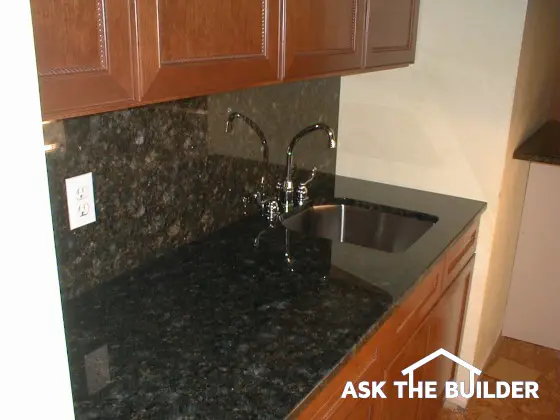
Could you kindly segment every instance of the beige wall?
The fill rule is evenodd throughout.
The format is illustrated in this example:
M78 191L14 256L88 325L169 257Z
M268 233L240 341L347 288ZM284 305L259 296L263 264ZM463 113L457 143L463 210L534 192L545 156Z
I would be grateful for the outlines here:
M342 83L339 133L340 145L337 160L337 173L360 178L487 201L488 209L482 218L477 261L470 296L461 355L468 361L474 361L488 275L489 265L509 136L517 72L528 0L422 0L416 64L408 68L344 78ZM458 379L465 380L467 375L461 371Z
M528 6L517 80L509 137L505 155L506 159L499 200L494 239L489 267L487 283L475 360L481 366L487 359L502 329L515 256L529 168L529 163L512 159L513 152L526 138L548 119L552 93L554 89L558 70L557 59L560 55L560 2L556 0L530 0Z

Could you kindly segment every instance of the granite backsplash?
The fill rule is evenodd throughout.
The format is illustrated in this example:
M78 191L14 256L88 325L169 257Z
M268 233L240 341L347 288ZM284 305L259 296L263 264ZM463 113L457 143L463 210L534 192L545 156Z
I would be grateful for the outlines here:
M339 106L340 78L335 78L299 83L276 85L244 91L239 91L210 96L208 98L208 134L207 138L209 153L238 157L259 161L261 157L258 137L248 126L238 122L235 126L236 133L234 139L224 131L224 119L228 114L228 109L244 113L255 121L265 133L269 143L270 162L285 167L286 149L290 141L301 129L317 122L327 123L337 131ZM311 134L297 146L294 159L296 165L310 170L316 166L320 171L334 174L336 169L336 153L328 149L325 134L321 132Z
M225 134L225 123L229 110L240 112L254 119L267 135L271 163L269 181L272 186L284 173L286 147L293 136L304 126L320 121L338 129L340 78L325 79L257 88L53 122L44 126L45 144L58 144L57 149L46 155L61 292L66 299L73 298L98 285L163 255L175 248L203 237L242 218L247 213L256 211L256 207L243 205L243 197L256 188L263 174L259 139L240 121L236 121L234 133ZM72 231L69 228L64 179L88 172L93 172L97 222ZM295 164L306 169L315 166L327 173L335 173L336 153L327 149L325 144L310 138L303 141L296 151Z

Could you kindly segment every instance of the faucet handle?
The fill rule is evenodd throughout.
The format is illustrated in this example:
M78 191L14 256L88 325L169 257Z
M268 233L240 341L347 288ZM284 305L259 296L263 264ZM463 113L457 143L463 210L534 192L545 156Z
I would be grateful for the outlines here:
M308 200L309 202L308 188L307 186L313 181L316 176L317 172L317 168L315 166L312 170L311 177L307 180L304 182L299 184L297 190L297 202L299 206L300 206L304 205Z
M272 227L280 215L278 200L278 197L272 196L267 197L262 191L258 191L242 199L245 207L246 207L249 201L254 200L254 201L261 211L262 214L266 217Z
M300 187L305 187L309 184L315 179L317 172L317 167L313 167L310 178L306 181L300 184Z

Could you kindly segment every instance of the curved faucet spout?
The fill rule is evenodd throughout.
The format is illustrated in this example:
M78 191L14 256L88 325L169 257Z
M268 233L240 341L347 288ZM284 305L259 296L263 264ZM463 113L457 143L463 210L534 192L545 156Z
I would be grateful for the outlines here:
M226 133L230 133L233 132L233 122L237 119L241 119L245 123L256 133L260 140L262 146L263 162L268 163L269 158L269 154L268 145L265 134L262 130L253 120L246 116L238 112L231 112L228 117L226 124Z
M327 125L323 123L318 123L302 129L299 133L297 133L294 137L290 143L288 150L288 154L292 154L296 144L304 137L309 134L315 131L322 130L326 132L328 136L329 140L329 148L334 149L337 145L336 137L334 132L332 128Z
M333 129L323 123L317 123L301 130L291 141L287 150L287 172L283 187L285 197L284 200L284 209L286 213L291 210L293 206L293 192L294 190L292 177L293 175L293 160L294 148L302 138L313 132L320 130L325 131L328 136L328 147L332 149L336 148L337 144L336 136Z
M336 136L333 129L327 125L322 123L318 123L303 129L298 133L294 137L290 143L287 152L287 171L286 182L287 184L292 182L293 166L293 157L294 149L298 142L304 137L311 133L319 130L323 130L327 133L329 142L328 147L332 149L336 148L337 144Z

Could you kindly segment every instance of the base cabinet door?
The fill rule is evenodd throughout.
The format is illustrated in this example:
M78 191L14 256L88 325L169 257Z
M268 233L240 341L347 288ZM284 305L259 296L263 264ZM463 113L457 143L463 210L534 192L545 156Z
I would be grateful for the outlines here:
M420 0L368 0L368 7L365 64L366 68L387 66L404 65L413 63L415 58L416 39Z
M429 316L427 322L430 330L427 355L442 348L456 355L458 354L470 282L472 276L474 261L474 256L463 270L451 284ZM438 385L438 399L422 399L418 419L425 420L436 418L444 403L445 382L452 380L455 376L456 364L445 357L440 356L425 366L425 381L436 381Z
M346 417L346 420L371 420L371 415L372 405L369 400L361 400L351 413Z
M290 80L299 79L354 70L359 70L362 66L364 39L366 0L284 0L284 32L283 36L285 45L284 70L284 78Z
M452 283L434 309L430 316L430 320L432 323L432 332L429 345L429 353L433 352L442 348L456 355L458 354L464 318L467 301L467 297L474 264L474 256L472 259L458 276ZM436 380L440 386L439 391L443 393L444 389L442 384L450 380L454 377L455 373L456 364L450 360L444 357L439 357L433 361L434 370L437 376L432 380Z
M132 8L130 0L31 0L31 8L43 120L54 119L86 114L119 107L124 108L135 102L134 93L134 74L132 40Z
M372 419L377 420L385 420L406 419L415 420L418 414L420 398L408 398L408 388L405 386L405 392L402 399L398 398L397 387L392 386L395 381L407 381L409 378L402 375L402 370L407 368L427 355L427 350L429 335L429 326L424 323L395 358L385 369L385 393L387 398L377 401L381 407ZM421 368L414 372L414 382L423 380L423 370Z
M304 408L300 413L296 408L297 418L301 420L316 419L343 420L347 419L394 420L436 420L444 400L445 383L455 377L456 364L443 355L427 362L423 359L442 348L457 356L459 350L470 283L472 278L475 257L470 238L477 229L477 223L465 230L465 241L457 241L452 247L453 253L447 254L426 274L413 292L396 308L391 316L363 345L362 349L352 356L342 370L332 377L320 393L301 404ZM387 398L369 398L365 399L341 398L348 380L359 390L358 395L366 396L358 384L385 381L382 390ZM437 382L435 398L418 395L426 390L418 382ZM448 259L461 261L452 271L454 279L447 279L448 270L443 270L450 265L445 263ZM414 386L414 393L410 399L410 385ZM394 386L395 381L402 382L401 386ZM428 392L434 393L431 385ZM415 364L415 370L409 369ZM402 374L405 369L408 375ZM416 365L420 361L424 363Z
M238 0L234 1L212 0L190 0L186 1L164 0L136 0L140 72L140 99L145 102L162 101L242 88L274 82L279 79L280 9L280 0Z

